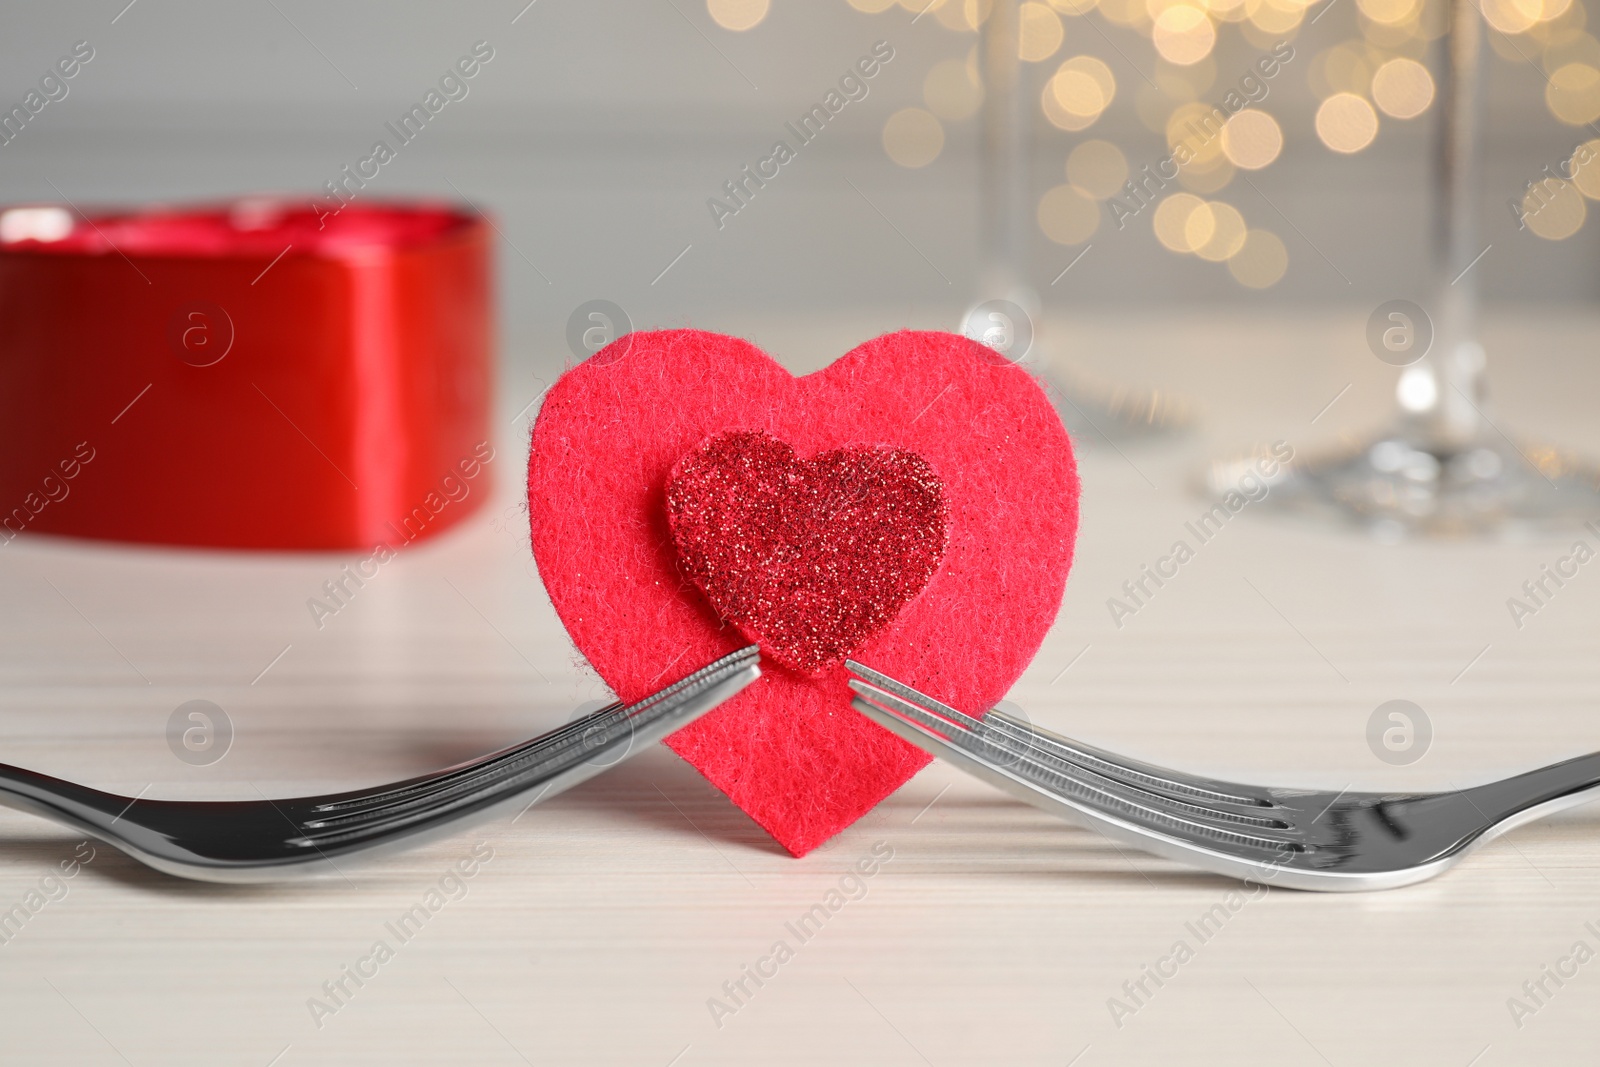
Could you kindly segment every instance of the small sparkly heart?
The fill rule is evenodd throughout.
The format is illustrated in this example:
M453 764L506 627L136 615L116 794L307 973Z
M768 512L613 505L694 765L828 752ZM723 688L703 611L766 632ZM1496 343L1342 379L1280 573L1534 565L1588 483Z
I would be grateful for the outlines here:
M838 663L887 626L928 585L945 551L949 513L941 481L926 460L914 452L883 447L839 447L804 461L785 443L764 432L739 430L716 435L677 462L666 488L668 518L683 572L703 591L718 614L759 644L770 657L801 674L814 675Z

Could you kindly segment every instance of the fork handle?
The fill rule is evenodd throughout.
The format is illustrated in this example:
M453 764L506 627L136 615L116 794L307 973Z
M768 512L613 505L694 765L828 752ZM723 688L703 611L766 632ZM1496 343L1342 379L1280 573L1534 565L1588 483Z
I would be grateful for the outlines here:
M1461 794L1483 815L1495 823L1494 836L1548 814L1595 799L1600 789L1600 753L1590 753L1505 779L1461 790Z
M0 805L31 814L101 837L137 799L106 792L11 765L0 764Z

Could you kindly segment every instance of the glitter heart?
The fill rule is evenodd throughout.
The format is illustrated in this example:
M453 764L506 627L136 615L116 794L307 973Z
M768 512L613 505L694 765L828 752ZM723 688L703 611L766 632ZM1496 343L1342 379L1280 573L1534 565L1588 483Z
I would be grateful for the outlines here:
M789 445L761 431L731 431L713 437L678 462L667 485L667 515L685 574L704 592L719 615L761 644L764 652L787 667L810 676L836 664L885 627L926 587L945 551L948 510L939 477L920 455L903 449L851 447L832 450L802 461Z

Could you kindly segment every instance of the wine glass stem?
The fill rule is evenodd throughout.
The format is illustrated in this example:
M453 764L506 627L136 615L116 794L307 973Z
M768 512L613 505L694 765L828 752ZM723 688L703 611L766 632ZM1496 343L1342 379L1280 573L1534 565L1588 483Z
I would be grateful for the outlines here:
M1022 74L1018 43L1020 37L1018 0L996 0L982 26L980 61L985 94L981 120L982 149L979 162L983 228L984 282L1003 293L1024 286L1031 217L1028 207L1028 167L1027 112L1021 89Z
M1485 359L1478 337L1479 276L1483 252L1478 221L1482 174L1483 85L1485 73L1484 24L1473 0L1450 0L1436 175L1436 261L1438 265L1435 342L1425 369L1413 367L1413 373L1434 373L1434 389L1408 391L1405 377L1401 384L1401 404L1419 418L1431 443L1447 449L1467 444L1484 430Z

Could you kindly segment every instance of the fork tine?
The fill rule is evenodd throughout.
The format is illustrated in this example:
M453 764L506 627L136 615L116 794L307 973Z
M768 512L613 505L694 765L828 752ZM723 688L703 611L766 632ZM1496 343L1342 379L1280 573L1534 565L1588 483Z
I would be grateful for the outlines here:
M653 729L674 719L682 709L704 693L756 669L757 649L751 645L626 708L608 707L516 749L492 757L492 766L466 768L468 775L455 774L437 788L420 785L386 794L407 793L404 797L302 823L303 834L289 843L309 847L342 844L435 816L459 806L477 802L512 785L556 776L598 755L623 735L654 741ZM597 740L585 727L603 730Z
M376 826L411 811L427 810L454 797L475 794L508 780L557 766L577 748L587 755L611 739L611 731L621 724L614 711L604 710L575 721L581 726L592 723L599 733L564 731L558 742L534 747L513 758L494 761L494 765L434 787L421 787L408 791L406 796L303 822L306 830L335 829L369 824ZM674 710L677 704L661 703L653 706L637 719L627 719L630 729L637 729Z
M1021 773L1047 786L1056 786L1064 777L1112 792L1139 803L1157 806L1166 811L1234 826L1245 826L1265 830L1287 830L1290 824L1274 816L1269 809L1254 807L1241 811L1173 796L1114 777L1036 746L1033 738L1022 734L1001 733L999 742L984 740L987 750L999 749L1010 755Z
M335 813L363 810L406 799L425 792L431 792L467 777L472 777L525 755L545 748L593 722L618 712L626 706L616 701L610 705L559 727L551 732L485 757L481 757L450 770L371 793L364 793L347 800L333 801L317 805L315 811Z
M898 681L853 660L847 660L846 665L851 671L881 690L892 693L976 732L983 733L993 730L1008 733L1018 741L1043 750L1057 757L1146 791L1166 794L1182 801L1202 800L1213 804L1238 805L1247 808L1272 807L1273 803L1268 797L1248 795L1246 788L1208 780L1177 781L1161 768L1140 764L1068 739L1010 717L997 707L989 710L981 720L968 715Z
M603 753L618 738L608 732L596 746L569 742L556 752L530 755L526 765L506 766L489 778L460 783L446 790L393 805L375 812L305 824L308 831L287 844L310 847L348 845L366 838L387 836L400 827L432 819L461 807L481 804L503 793L526 789L546 778L552 785L575 768ZM638 720L629 723L629 736L646 744L676 729L683 709L704 693L737 680L741 674L760 674L753 664L731 665L726 673L704 679L703 687L683 691L671 700L655 702ZM552 794L549 785L534 797L533 804ZM560 782L562 790L583 778Z
M1237 812L1195 804L1139 788L1033 748L1028 738L1001 734L998 741L992 739L984 724L973 719L979 729L969 730L943 723L924 709L865 683L852 682L852 688L863 698L945 736L946 740L993 766L1005 767L1043 788L1061 790L1067 782L1089 789L1100 791L1144 807L1153 806L1171 815L1203 819L1211 822L1271 831L1289 829L1288 824L1269 815Z
M1098 773L1144 790L1169 795L1175 799L1187 801L1201 800L1216 804L1235 805L1248 809L1271 808L1274 802L1263 796L1248 796L1244 788L1209 780L1178 781L1163 769L1130 761L1066 738L1028 723L1018 721L997 708L990 710L982 724L997 729L1065 761L1081 765Z
M994 743L983 740L979 733L952 722L945 722L920 706L876 687L851 680L857 696L852 706L898 735L1028 800L1040 795L1058 800L1071 798L1119 818L1223 842L1278 852L1302 847L1285 836L1274 834L1290 828L1279 820L1203 807L1147 791L1058 759L1044 760L1025 752L1010 766L997 763L993 757ZM897 683L896 688L911 693L917 692Z
M317 805L314 811L330 813L327 822L335 821L337 815L380 810L397 803L437 793L458 783L481 780L508 766L520 763L524 757L557 751L564 743L581 736L623 714L637 715L695 685L705 677L734 665L742 666L758 658L758 646L751 645L738 651L643 699L631 709L619 701L520 744L437 773L374 792L360 792Z
M982 721L941 702L890 677L848 658L845 665L850 671L880 690L895 695L924 709L931 710L940 716L969 729L981 727Z

